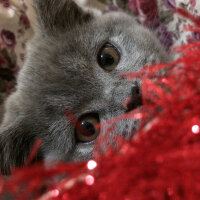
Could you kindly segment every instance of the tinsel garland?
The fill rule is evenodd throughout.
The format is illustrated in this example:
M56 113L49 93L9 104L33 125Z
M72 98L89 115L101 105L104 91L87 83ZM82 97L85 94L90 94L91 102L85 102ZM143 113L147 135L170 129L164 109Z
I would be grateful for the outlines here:
M177 47L175 51L182 55L177 60L170 63L144 67L140 72L122 75L132 81L136 77L142 78L143 107L106 122L106 124L126 118L139 118L142 124L137 136L128 142L118 139L121 144L118 150L109 148L105 155L100 155L96 149L96 159L86 162L70 164L62 163L46 169L41 163L36 165L13 170L13 175L6 180L3 176L0 179L0 189L1 199L5 198L5 195L12 195L14 199L36 199L40 200L55 199L69 200L82 199L92 200L97 199L102 200L113 199L132 200L199 200L200 195L200 104L200 42ZM200 33L200 21L190 15L186 12L178 9L177 12L189 18L194 22L195 26L186 28ZM39 146L40 141L38 141L30 156L30 161ZM99 125L104 127L105 123ZM62 177L66 174L66 178Z

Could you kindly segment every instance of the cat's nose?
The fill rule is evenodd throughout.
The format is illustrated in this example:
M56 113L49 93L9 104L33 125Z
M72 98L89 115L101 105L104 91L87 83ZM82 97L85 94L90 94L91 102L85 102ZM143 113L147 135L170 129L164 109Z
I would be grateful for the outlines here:
M126 112L128 112L137 108L141 106L142 104L142 96L141 91L139 86L137 85L138 86L133 86L131 89L131 96L129 101L127 105L127 109Z

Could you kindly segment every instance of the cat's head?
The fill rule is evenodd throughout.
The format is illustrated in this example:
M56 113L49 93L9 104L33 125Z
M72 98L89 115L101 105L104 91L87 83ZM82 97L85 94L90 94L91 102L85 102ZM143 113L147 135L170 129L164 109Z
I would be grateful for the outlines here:
M168 60L168 56L156 38L153 33L139 25L134 17L122 12L113 12L102 14L92 12L78 6L70 0L35 0L35 4L39 22L36 33L27 50L28 51L25 64L20 73L18 79L17 90L8 100L7 105L7 109L2 127L1 138L3 168L23 165L31 149L33 144L37 139L41 138L42 142L38 157L43 158L46 160L53 159L65 161L85 160L92 157L92 152L95 142L107 132L108 126L104 126L100 129L95 128L95 125L125 113L141 105L140 81L138 79L131 82L121 77L121 73L134 72L140 70L144 65L157 62L164 62ZM131 137L133 132L138 126L138 120L123 120L116 124L115 128L112 132L112 136L108 138L113 144L116 137L120 135L126 138ZM123 104L128 97L134 97L130 103L125 106ZM86 134L80 127L80 123L88 131ZM79 119L79 125L74 119ZM2 146L6 142L6 148Z

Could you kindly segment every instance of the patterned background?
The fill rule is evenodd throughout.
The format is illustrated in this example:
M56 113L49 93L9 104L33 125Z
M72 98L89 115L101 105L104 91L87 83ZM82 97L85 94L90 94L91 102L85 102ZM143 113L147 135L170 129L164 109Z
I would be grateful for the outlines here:
M31 38L34 33L33 28L36 21L34 13L31 4L31 0L21 0L0 0L0 120L3 113L3 103L5 99L14 89L16 82L17 73L22 66L25 58L26 46L27 41ZM200 35L196 33L187 32L183 30L184 26L189 23L185 19L181 18L173 13L174 7L181 7L200 17L200 0L146 0L147 4L143 5L140 0L115 0L124 8L134 13L143 24L154 31L167 51L169 51L173 46L181 44L200 40ZM105 12L120 9L108 0L101 0L97 1L93 0L86 0L83 4L92 6ZM84 2L81 0L75 0L79 3ZM126 1L128 4L121 3Z

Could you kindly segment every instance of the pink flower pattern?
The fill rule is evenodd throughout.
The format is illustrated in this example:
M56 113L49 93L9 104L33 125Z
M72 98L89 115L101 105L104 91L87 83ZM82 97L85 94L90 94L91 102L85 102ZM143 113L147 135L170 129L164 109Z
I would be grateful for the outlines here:
M0 36L1 35L2 42L5 46L9 48L10 46L10 48L14 48L16 44L16 40L15 35L14 33L8 30L2 29L1 32Z
M16 56L18 56L16 52L20 46L22 47L22 51L20 55L23 55L25 50L25 46L19 43L21 43L20 39L24 37L26 30L30 29L30 23L28 17L26 16L25 9L21 9L19 13L21 15L16 15L17 19L14 20L17 22L16 27L11 27L11 28L6 26L6 22L4 26L0 27L0 102L2 102L2 98L10 94L14 87L16 82L16 76L19 70L19 68L23 65L19 65L19 60L22 61L23 57L19 58ZM10 5L9 0L0 0L0 6L7 11L10 9Z
M174 10L179 7L181 7L187 10L191 13L196 15L200 13L200 9L196 8L197 4L197 0L190 0L186 1L182 0L158 0L154 1L148 0L129 0L129 7L138 17L141 22L142 23L154 31L167 51L168 51L174 46L186 43L198 41L200 40L200 37L198 33L194 33L188 32L188 33L184 30L184 26L190 23L174 13Z

